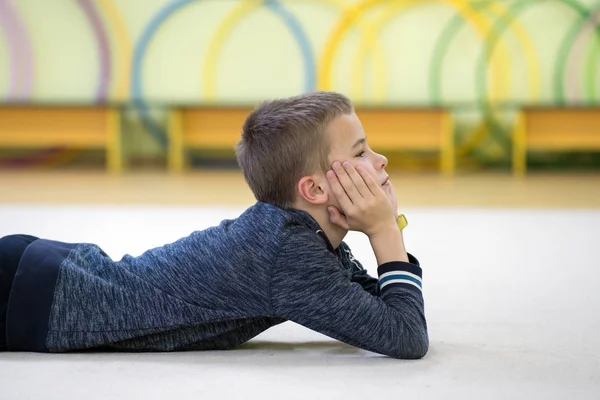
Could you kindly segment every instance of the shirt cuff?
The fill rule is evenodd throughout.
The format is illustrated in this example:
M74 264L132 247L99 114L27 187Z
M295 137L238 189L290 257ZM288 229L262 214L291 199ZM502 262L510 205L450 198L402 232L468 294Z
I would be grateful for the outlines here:
M395 261L383 264L378 267L379 283L379 287L380 295L393 288L402 288L422 294L422 270L418 260L409 253L408 256L409 262Z

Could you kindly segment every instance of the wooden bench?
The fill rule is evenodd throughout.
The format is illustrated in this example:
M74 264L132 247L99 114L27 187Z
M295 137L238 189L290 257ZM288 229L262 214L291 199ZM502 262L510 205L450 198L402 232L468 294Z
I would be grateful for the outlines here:
M410 150L437 151L440 155L440 169L444 174L451 175L455 172L454 130L451 113L447 110L430 108L417 109L403 108L357 108L356 112L367 136L369 145L373 150L383 153L396 150Z
M169 114L168 131L169 140L168 163L169 171L177 173L183 171L186 167L185 149L191 148L212 150L233 149L240 138L243 125L248 114L253 110L249 107L187 107L172 109Z
M451 116L448 111L437 109L374 109L360 108L356 111L367 135L370 147L377 151L406 150L431 150L440 152L440 165L443 172L451 175L455 170L454 153L454 140ZM185 159L184 152L186 148L209 149L233 149L240 137L242 127L246 117L253 109L248 107L224 108L190 107L171 110L169 118L169 171L180 172L185 169Z
M573 151L600 150L600 108L525 108L519 113L513 134L513 153L512 166L514 175L525 175L527 168L527 152L531 150L536 151Z
M121 172L123 167L121 151L120 124L120 113L118 108L98 106L72 106L4 105L0 108L0 148L37 149L51 147L61 147L79 149L106 149L106 166L108 171L114 173Z

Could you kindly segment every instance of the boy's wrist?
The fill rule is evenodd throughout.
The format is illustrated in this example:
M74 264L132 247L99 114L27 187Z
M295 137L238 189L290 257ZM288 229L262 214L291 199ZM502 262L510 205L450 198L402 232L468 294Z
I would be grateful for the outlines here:
M375 235L368 236L379 266L387 262L398 261L408 262L409 260L404 244L402 231L395 223L394 224L385 229L380 231Z
M376 231L366 235L368 236L370 240L374 240L380 237L383 237L392 234L394 234L394 232L399 230L396 220L393 220L382 226Z
M370 233L365 232L370 239L375 238L379 236L388 234L393 231L397 228L401 231L408 225L407 219L404 214L395 214L393 222L389 221L387 224L383 225L375 231Z

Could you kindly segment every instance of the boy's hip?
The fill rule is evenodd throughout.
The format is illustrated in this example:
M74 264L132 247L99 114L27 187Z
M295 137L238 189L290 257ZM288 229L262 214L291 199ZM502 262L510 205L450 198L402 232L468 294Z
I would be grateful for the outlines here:
M38 239L30 244L23 253L13 281L8 304L6 322L7 348L12 351L25 351L48 352L46 342L54 293L60 266L78 244L72 244L42 239Z

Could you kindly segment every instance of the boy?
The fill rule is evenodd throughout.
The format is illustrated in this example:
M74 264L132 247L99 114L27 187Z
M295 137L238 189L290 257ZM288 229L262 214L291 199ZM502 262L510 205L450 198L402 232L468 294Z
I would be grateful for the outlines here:
M61 352L90 349L125 351L155 351L232 349L271 327L288 319L348 344L395 358L421 358L429 348L421 285L421 270L417 260L406 252L397 219L395 194L385 170L387 159L369 149L364 132L349 100L340 93L318 92L262 103L246 119L237 151L238 162L257 202L238 217L137 256L126 255L119 261L112 261L96 244L69 244L17 234L0 239L0 320L2 324L0 346L12 351ZM369 277L342 240L350 229L367 234L378 262L379 279Z

